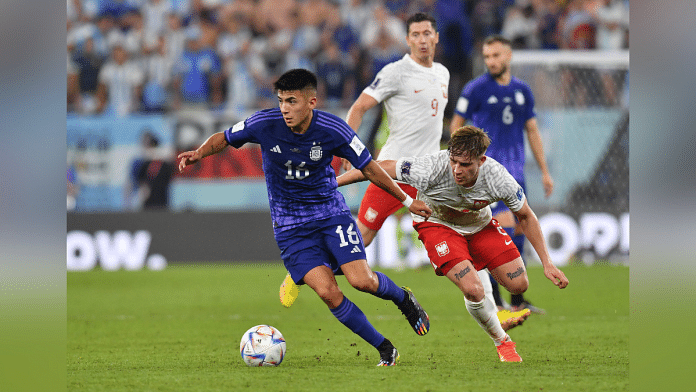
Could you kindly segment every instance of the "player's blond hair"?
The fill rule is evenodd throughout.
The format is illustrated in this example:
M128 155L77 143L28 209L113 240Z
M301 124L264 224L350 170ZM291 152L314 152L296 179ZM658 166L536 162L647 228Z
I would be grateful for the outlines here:
M459 128L452 134L448 144L448 150L451 155L458 156L467 154L474 159L484 155L491 142L491 141L487 133L483 130L477 127L470 125L466 125Z

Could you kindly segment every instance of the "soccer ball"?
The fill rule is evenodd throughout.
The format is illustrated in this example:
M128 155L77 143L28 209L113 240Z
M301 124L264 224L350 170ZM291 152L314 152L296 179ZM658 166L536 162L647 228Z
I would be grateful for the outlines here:
M245 332L241 339L240 346L240 353L242 358L246 365L251 367L262 366L278 366L282 361L286 352L286 343L284 338L279 330L269 325L258 325L251 328Z

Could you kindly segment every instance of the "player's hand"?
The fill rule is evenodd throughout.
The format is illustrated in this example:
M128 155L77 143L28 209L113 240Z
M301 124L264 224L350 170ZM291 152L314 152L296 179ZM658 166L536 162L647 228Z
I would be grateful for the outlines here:
M352 165L351 164L347 159L343 158L341 159L342 163L341 164L344 171L346 171L346 172L351 169Z
M426 221L428 220L432 213L432 211L429 206L422 201L420 200L414 200L409 209L410 212L418 215L424 217Z
M543 175L542 176L542 182L544 189L546 198L550 197L553 192L554 186L554 182L552 178L549 174L545 174Z
M177 158L180 159L179 166L180 173L185 167L196 163L202 159L202 154L197 150L195 151L188 151L180 153Z
M565 288L569 283L569 282L564 273L560 270L553 264L549 264L548 266L544 267L544 272L545 276L561 289Z

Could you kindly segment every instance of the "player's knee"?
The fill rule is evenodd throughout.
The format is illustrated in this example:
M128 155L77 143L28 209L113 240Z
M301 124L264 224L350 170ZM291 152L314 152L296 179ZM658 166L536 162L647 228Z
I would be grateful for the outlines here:
M349 281L352 287L360 291L373 293L378 290L379 282L376 276L373 274L370 276L352 277Z
M464 295L467 300L474 302L480 302L485 297L485 293L482 284L479 282L475 284L466 285L462 290Z
M315 288L317 294L330 308L334 308L339 305L343 297L343 295L340 289L337 285L323 285Z
M508 288L511 294L523 294L527 290L529 286L529 282L527 277L526 274L521 276L515 281Z

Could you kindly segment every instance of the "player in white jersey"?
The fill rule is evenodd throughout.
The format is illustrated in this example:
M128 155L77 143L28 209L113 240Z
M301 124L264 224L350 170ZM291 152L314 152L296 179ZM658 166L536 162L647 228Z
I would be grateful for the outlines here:
M346 121L355 131L359 128L365 113L380 103L384 102L390 131L388 139L378 155L378 159L397 159L403 156L418 156L439 151L443 128L443 113L448 100L449 71L442 65L433 61L436 45L439 40L435 18L423 13L416 13L406 21L407 31L406 41L411 51L401 59L387 65L379 71L371 85L366 87L348 111ZM399 201L377 187L368 185L359 210L357 224L365 245L369 245L387 217L401 208ZM280 289L280 299L282 304L287 307L291 306L298 294L298 288L287 275ZM416 189L406 184L398 183L402 190L411 197L416 197ZM343 166L347 171L350 167L350 163L343 159Z
M568 278L551 262L538 220L528 204L523 189L500 163L484 155L491 141L485 131L468 124L454 132L446 150L420 157L409 157L379 162L392 178L408 183L418 189L417 199L424 201L433 210L428 222L414 215L414 227L425 247L437 275L446 276L463 292L467 310L495 342L500 360L517 362L522 361L515 349L515 344L503 329L496 315L497 309L490 297L486 297L479 275L471 272L487 268L498 283L516 295L526 291L529 284L524 264L516 247L509 236L492 216L489 204L499 201L504 202L518 219L521 227L540 258L545 276L561 289L568 285ZM337 178L339 186L363 180L364 176L357 170L352 170Z

